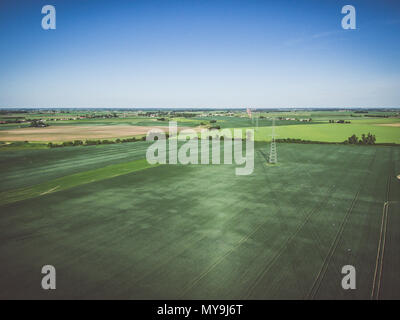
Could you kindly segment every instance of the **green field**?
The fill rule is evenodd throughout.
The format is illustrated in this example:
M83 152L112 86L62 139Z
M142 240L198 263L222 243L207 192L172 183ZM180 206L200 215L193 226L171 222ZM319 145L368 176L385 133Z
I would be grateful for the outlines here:
M142 163L148 142L122 144L52 149L26 149L0 153L1 172L0 195L1 256L0 275L0 298L52 298L203 299L370 299L373 284L380 283L379 298L399 298L400 283L398 249L399 244L400 182L395 176L400 173L400 147L367 146L278 144L278 165L266 165L269 144L261 141L256 144L255 172L248 176L235 176L235 165L164 165L149 167ZM40 288L41 267L47 264L55 265L57 272L57 290L45 291ZM357 273L357 289L345 291L341 286L341 267L348 264L355 266ZM381 250L384 242L384 255L376 273L378 246ZM327 126L333 131L342 124L314 124L307 127ZM294 133L297 125L281 127ZM381 233L382 218L389 222ZM387 212L383 207L389 201Z
M296 138L306 140L328 142L342 142L355 133L359 138L362 134L366 134L369 132L375 135L377 143L393 143L400 144L400 127L395 127L372 125L367 123L363 124L354 123L350 124L332 124L327 123L323 124L297 125L277 126L275 132L280 139L287 138ZM260 127L255 133L256 140L263 141L270 140L271 127Z

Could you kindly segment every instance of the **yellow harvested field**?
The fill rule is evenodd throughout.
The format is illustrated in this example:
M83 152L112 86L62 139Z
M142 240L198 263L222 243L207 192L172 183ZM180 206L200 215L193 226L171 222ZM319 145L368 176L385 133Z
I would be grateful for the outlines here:
M0 130L0 141L35 141L39 142L62 141L67 141L93 139L122 138L125 137L131 137L137 135L144 135L153 128L161 129L168 133L168 126L122 126L109 126L53 126L41 128L22 128L7 130ZM178 130L187 129L182 127Z

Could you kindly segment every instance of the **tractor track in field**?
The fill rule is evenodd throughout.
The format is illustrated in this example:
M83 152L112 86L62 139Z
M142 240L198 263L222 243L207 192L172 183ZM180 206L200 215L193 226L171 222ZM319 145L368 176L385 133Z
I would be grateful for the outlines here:
M324 253L325 251L323 247L321 246L322 240L318 235L313 224L310 225L312 235L314 238L314 242L318 247L321 259L325 258L324 257ZM308 189L311 194L314 191L309 186ZM323 158L326 156L323 154L317 159ZM308 176L311 178L311 176L308 171L306 171ZM336 189L335 185L333 185L334 189L332 191L333 193ZM296 205L292 200L291 202L295 207ZM330 191L328 191L328 194L330 194ZM328 198L327 202L328 202L330 198ZM318 186L317 190L319 188ZM317 162L319 161L318 159Z
M332 257L340 241L343 231L348 220L348 218L354 207L359 195L361 187L360 187L352 201L349 209L346 214L332 243L327 255L324 260L321 268L317 275L309 292L306 297L308 299L314 299L317 293L324 278Z
M364 176L363 181L360 185L358 190L352 201L350 206L344 217L332 243L327 255L324 260L322 265L311 287L309 292L306 297L306 299L314 299L319 290L328 268L331 260L341 239L345 226L352 211L358 199L359 194L363 187L365 181L370 170L376 158L376 151L373 157L369 164L367 172Z
M247 235L240 240L236 245L227 252L215 260L213 264L212 264L207 268L199 275L185 288L181 294L181 298L182 297L196 285L211 271L218 265L228 256L238 248L249 239L265 225L268 221L265 221L265 222L261 224L252 231ZM281 210L280 205L276 205L279 213ZM263 162L262 165L264 165Z
M330 189L327 193L328 197L321 202L322 204L315 207L312 210L308 215L306 214L302 216L306 219L298 227L295 232L295 233L290 236L285 242L283 246L281 247L273 258L268 264L264 270L263 274L259 275L257 282L260 282L265 275L272 267L287 247L287 246L293 239L301 230L307 223L315 212L321 209L322 205L328 202L333 192L337 189L336 184L333 184ZM320 253L323 249L318 241L319 238L314 229L313 229L313 236L317 239L317 243ZM255 283L252 287L251 291L257 287L258 283ZM252 294L250 292L246 296L247 299Z
M274 256L269 262L265 268L260 272L256 278L256 280L250 288L245 296L245 299L248 299L264 277L280 257L287 247L290 242L294 239L303 228L310 220L314 213L319 211L324 204L328 201L331 194L333 192L337 189L334 184L328 192L329 196L323 199L320 204L313 208L307 215L303 221L299 224L294 232L287 238L283 244L278 250Z
M312 225L312 231L311 229L312 234L315 239L314 243L317 245L319 253L321 255L321 259L323 257L323 253L324 251L321 245L322 241L318 235L315 231L314 227ZM306 210L302 210L302 215L305 220L309 219ZM278 257L273 261L271 267L267 269L267 273L269 270L280 256L282 255L283 251L279 253L279 257ZM291 199L290 198L290 203L295 207L298 205ZM330 191L333 192L335 188L335 184L334 186L333 184ZM266 156L263 153L264 159L268 160ZM312 193L311 187L307 189ZM308 171L306 171L308 176L310 176ZM321 154L321 158L325 157ZM265 167L263 167L263 168L265 172ZM276 206L280 207L279 204ZM289 240L289 242L287 244L291 242ZM282 249L281 247L280 250Z
M388 202L385 202L383 207L380 234L377 253L375 268L372 286L371 294L370 299L373 300L379 300L379 296L380 292L382 275L384 258L384 254L386 239L387 226L388 216Z
M194 287L212 270L218 265L228 256L234 251L238 248L244 243L252 236L258 231L260 230L263 225L267 222L264 222L257 227L251 232L240 240L235 246L218 258L207 268L190 283L183 291L180 296L183 297L189 291Z
M385 249L387 228L388 220L388 209L390 201L389 201L391 178L390 173L387 180L386 193L386 200L383 205L382 214L381 225L378 246L374 274L370 298L372 300L379 300L382 276L383 272L384 254ZM391 149L390 159L390 163L394 163L392 161L393 153Z
M372 300L379 300L383 268L384 258L384 254L386 241L386 237L388 220L388 208L390 203L389 199L390 195L391 173L393 172L390 172L387 180L386 195L385 201L383 205L382 214L381 225L377 253L374 274L370 298ZM390 163L393 168L393 150L391 150L390 155Z
M328 202L332 194L336 189L336 185L332 185L327 193L328 196L323 198L318 205L313 208L307 213L303 215L304 220L298 224L296 230L287 238L282 246L278 250L274 256L269 262L265 268L257 275L255 281L248 290L246 294L244 299L248 299L264 277L276 262L285 250L290 242L294 239L303 228L310 220L314 213L319 211L323 205ZM277 206L280 211L279 203Z
M191 247L197 243L201 242L208 237L205 235L197 234L192 234L192 231L187 231L184 235L180 235L174 238L169 242L159 248L155 251L150 254L155 255L165 250L173 243L177 240L184 238L186 235L190 235L190 238L185 240L185 244L182 244L182 248L176 253L172 255L165 259L154 268L142 274L136 279L132 282L136 285L141 284L147 278L161 270L172 262L178 257L188 251ZM102 290L107 285L107 281L109 281L116 278L132 269L132 266L128 266L119 272L107 278L101 286L99 286ZM243 214L243 212L239 212L231 218L231 222L233 222L239 217ZM90 297L92 293L90 292L84 296ZM144 217L146 218L139 221L150 219L148 217ZM204 222L209 218L205 217ZM241 202L237 199L237 203ZM99 287L95 289L98 291ZM167 220L167 217L163 218ZM137 222L134 223L137 224Z

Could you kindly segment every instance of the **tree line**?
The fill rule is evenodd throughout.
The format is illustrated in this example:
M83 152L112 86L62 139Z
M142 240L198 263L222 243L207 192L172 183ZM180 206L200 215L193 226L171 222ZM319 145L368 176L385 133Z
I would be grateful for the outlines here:
M65 147L72 146L88 146L95 145L114 144L132 142L145 141L146 137L144 136L140 138L133 137L131 138L118 139L114 140L88 140L82 141L84 140L65 141L60 144L50 142L46 145L51 148ZM165 135L168 137L168 134Z
M354 134L351 136L345 141L343 142L346 144L350 144L369 145L374 145L376 141L376 137L370 133L366 134L368 135L362 134L361 138L359 138Z
M342 144L363 145L375 145L376 143L376 136L370 133L366 134L362 134L361 138L358 137L354 134L348 138L348 139L343 142L329 142L315 141L299 139L292 138L276 139L274 140L277 142L290 143L311 144ZM389 144L392 145L394 144Z

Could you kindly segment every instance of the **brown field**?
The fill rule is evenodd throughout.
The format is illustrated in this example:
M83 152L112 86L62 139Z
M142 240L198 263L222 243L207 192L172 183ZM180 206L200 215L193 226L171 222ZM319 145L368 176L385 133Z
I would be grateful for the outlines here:
M150 129L155 128L161 129L167 132L169 127L153 126L152 127L146 126L49 126L51 127L39 128L22 128L7 130L0 130L0 141L35 141L39 142L62 141L82 140L89 139L101 139L114 138L131 137L137 135L145 135ZM182 127L178 130L187 129Z

